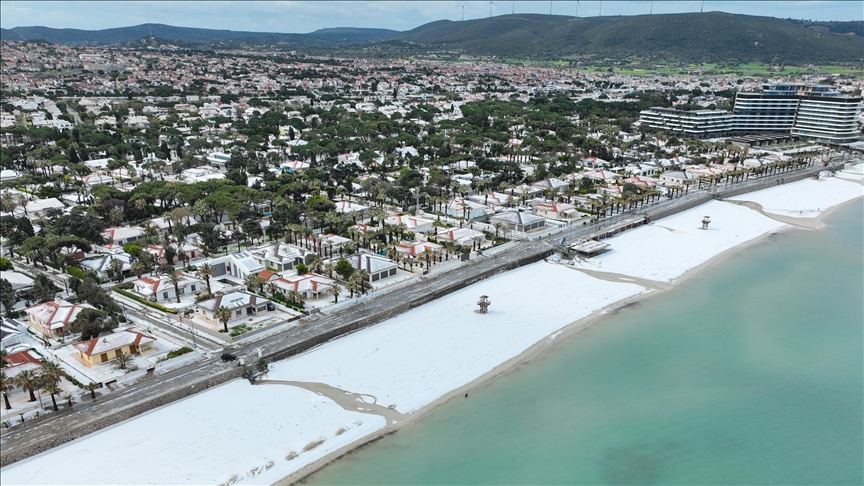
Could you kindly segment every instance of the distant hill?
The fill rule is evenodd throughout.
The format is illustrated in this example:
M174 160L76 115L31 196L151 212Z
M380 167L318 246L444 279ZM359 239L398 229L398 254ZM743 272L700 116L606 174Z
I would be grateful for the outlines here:
M254 43L269 43L288 42L303 45L313 45L317 46L343 43L354 44L362 44L387 40L399 32L383 29L341 28L322 29L309 34L265 33L178 27L161 24L144 24L135 26L98 30L58 29L43 27L16 27L12 29L0 29L0 40L44 40L50 43L72 45L104 45L136 41L150 36L174 42L208 44L241 39L248 40Z
M600 60L606 59L673 60L692 62L766 62L827 64L833 62L855 62L864 59L864 38L847 32L855 32L855 23L834 27L847 35L832 33L829 26L816 24L812 28L789 20L714 12L675 14L582 18L534 14L501 16L474 20L433 22L397 35L394 39L451 50L460 50L471 54L507 57L562 58Z
M0 30L2 40L44 40L52 43L76 45L100 45L138 41L145 37L163 39L186 47L213 45L223 48L266 46L296 49L305 48L318 54L342 45L341 51L382 56L412 54L432 50L444 50L473 55L521 58L582 60L587 64L609 61L666 62L772 63L789 65L864 62L864 22L814 22L713 12L582 18L532 14L520 14L462 21L443 20L429 23L405 32L384 29L338 28L323 29L307 34L265 33L189 28L155 24L92 31L38 27L20 27Z

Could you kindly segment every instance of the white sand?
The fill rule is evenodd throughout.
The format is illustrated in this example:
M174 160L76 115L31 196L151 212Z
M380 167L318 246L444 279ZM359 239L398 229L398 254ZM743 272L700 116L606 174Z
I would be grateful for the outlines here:
M245 379L223 385L143 415L2 469L3 485L24 484L90 485L107 484L226 484L236 474L240 484L270 484L342 447L383 427L386 421L378 416L346 411L328 399L299 388L280 385L252 386ZM309 444L323 438L323 443L307 452L302 451ZM293 451L300 455L289 462L285 457ZM336 437L337 431L343 427L349 430Z
M724 202L712 201L703 205L657 221L649 225L626 231L620 235L603 241L611 244L612 250L595 257L579 265L586 268L664 282L670 282L722 252L786 225L766 217L751 209ZM706 215L712 218L707 230L701 230L701 220Z
M413 412L451 391L469 383L563 327L617 301L644 291L640 286L599 280L560 265L540 262L485 280L366 330L326 344L313 351L274 365L267 379L273 379L324 383L347 391L372 395L380 405L393 406L402 413ZM485 315L475 312L480 295L489 295L492 302L489 313Z
M864 182L864 163L857 164L851 165L849 167L836 173L836 177L842 179L854 181L859 183Z
M799 218L814 218L823 213L831 207L862 196L864 190L860 183L834 178L819 180L807 179L729 198L733 200L754 202L762 206L763 212Z

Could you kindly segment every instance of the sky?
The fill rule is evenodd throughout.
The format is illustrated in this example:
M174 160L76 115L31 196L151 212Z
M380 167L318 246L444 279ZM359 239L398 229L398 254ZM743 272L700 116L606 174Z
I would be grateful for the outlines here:
M463 4L465 20L512 13L550 13L574 16L653 14L707 11L719 11L752 15L827 21L864 20L864 4L860 1L768 1L654 0L612 1L586 0L520 1L498 0L491 4L487 0L391 1L82 1L13 1L1 0L0 5L0 26L7 28L19 26L41 26L90 30L129 26L145 23L159 23L177 26L262 32L305 33L327 27L358 27L408 30L429 22L444 19L457 21L462 18Z

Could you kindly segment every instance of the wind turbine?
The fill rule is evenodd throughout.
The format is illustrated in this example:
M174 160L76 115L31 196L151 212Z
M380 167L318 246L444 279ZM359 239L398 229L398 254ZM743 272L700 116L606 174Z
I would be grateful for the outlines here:
M581 4L579 0L576 0L577 9L576 10L576 18L579 18L579 9L581 6Z
M462 10L462 19L460 20L464 21L465 5L468 3L466 2L459 6Z
M649 15L652 15L653 13L653 0L651 0L650 5Z
M489 16L491 19L492 13L492 7L495 6L497 7L497 4L496 4L490 0L486 5L489 5L490 7L490 12Z
M511 0L511 6L512 8L511 15L515 15L515 0Z
M601 0L600 1L599 13L598 16L602 17L602 7L603 1Z
M703 13L704 9L704 2L705 4L704 0L702 0L700 9L700 13Z
M552 12L553 0L550 0L550 9L549 14L552 15Z

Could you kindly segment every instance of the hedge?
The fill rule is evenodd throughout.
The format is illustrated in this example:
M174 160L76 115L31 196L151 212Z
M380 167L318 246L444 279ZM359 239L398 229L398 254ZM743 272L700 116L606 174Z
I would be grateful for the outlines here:
M167 355L165 359L171 359L178 356L192 352L193 352L193 349L185 346L180 348L170 351Z
M127 291L118 288L114 288L113 291L132 299L140 303L155 309L165 312L176 314L179 312L175 309L166 307L161 305L157 303L152 302Z

